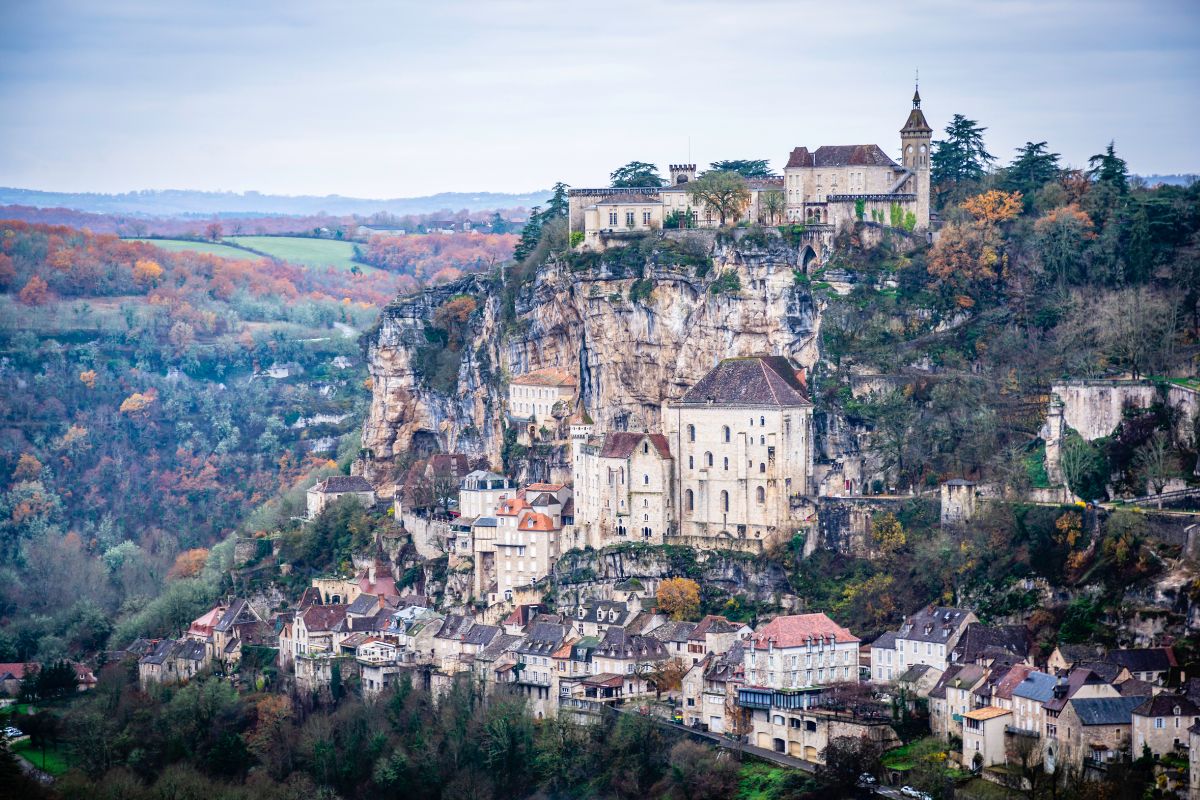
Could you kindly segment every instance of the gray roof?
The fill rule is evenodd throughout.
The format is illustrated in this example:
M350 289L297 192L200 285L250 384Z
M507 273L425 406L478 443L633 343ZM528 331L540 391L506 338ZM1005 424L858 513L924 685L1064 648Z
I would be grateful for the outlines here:
M1070 701L1082 725L1107 725L1130 724L1133 710L1147 700L1143 697L1107 697L1101 698L1074 699Z
M783 356L752 356L723 359L680 399L680 405L733 405L786 407L810 405L806 389L789 359Z
M231 603L213 629L222 632L229 630L236 625L254 623L262 620L245 599L239 599Z
M947 643L953 634L959 630L969 613L961 609L945 607L925 608L908 618L897 633L897 638L902 639L936 643Z
M933 668L929 665L924 663L914 665L906 670L898 679L901 682L909 683L917 681L927 672Z
M473 527L498 527L498 522L496 518L491 516L482 516L474 520Z
M476 661L481 661L494 660L507 651L513 648L522 641L523 637L516 635L501 633L493 637L492 641L481 649L476 656Z
M1012 692L1013 696L1033 700L1042 704L1052 698L1054 687L1057 681L1055 677L1046 673L1038 672L1030 672Z
M894 650L896 645L896 631L889 631L884 633L880 636L870 645L872 649L890 649Z
M499 626L480 624L475 624L467 633L462 640L464 644L470 644L480 646L485 646L491 642L495 637L501 633L501 629Z
M697 623L671 621L651 631L647 635L662 642L673 642L684 643L688 641L692 633L697 628Z
M344 476L339 475L328 477L314 486L313 490L324 493L335 493L368 492L373 491L372 485L361 476Z

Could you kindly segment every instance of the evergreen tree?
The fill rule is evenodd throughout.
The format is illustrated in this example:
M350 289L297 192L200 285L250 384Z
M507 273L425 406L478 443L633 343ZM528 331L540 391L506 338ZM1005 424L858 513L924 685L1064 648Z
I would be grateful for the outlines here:
M520 240L514 250L513 257L514 261L520 263L530 256L536 247L541 236L542 224L542 216L540 207L535 207L531 210L529 219L522 231Z
M556 182L552 189L553 194L549 201L546 209L542 215L542 223L544 224L551 220L568 216L569 208L567 193L568 185L562 182Z
M495 212L492 216L490 223L491 232L493 233L500 234L507 233L509 229L509 223L501 216L499 212Z
M1121 195L1127 194L1129 189L1128 176L1128 171L1126 162L1115 154L1115 143L1110 141L1104 153L1094 155L1089 158L1089 165L1088 176L1102 186L1109 187Z
M610 173L611 187L616 188L653 187L661 187L666 183L659 175L656 166L648 162L632 161Z
M1047 141L1037 142L1028 142L1023 146L1016 149L1017 155L1009 166L1005 169L1003 187L1010 191L1021 191L1028 205L1033 194L1046 184L1058 178L1061 168L1059 163L1060 155L1047 151Z
M932 180L935 185L952 189L965 182L980 181L989 167L996 159L984 147L983 134L987 129L959 114L955 114L945 130L947 139L935 141L931 160Z
M746 178L765 178L774 176L767 159L741 159L737 160L725 160L710 163L710 171L727 171L736 172Z

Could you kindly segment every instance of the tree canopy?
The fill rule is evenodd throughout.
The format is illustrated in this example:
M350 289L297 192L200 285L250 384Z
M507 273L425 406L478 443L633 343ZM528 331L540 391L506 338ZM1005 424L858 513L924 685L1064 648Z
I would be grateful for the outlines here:
M774 177L775 174L770 167L768 159L737 159L716 161L710 163L710 171L721 172L735 172L746 178L759 178Z
M721 225L725 225L728 218L738 216L750 201L750 192L742 175L736 172L726 171L710 171L687 184L686 190L690 200L697 205L707 205L718 213Z
M612 188L662 187L666 181L659 175L657 167L651 163L634 160L615 170L610 174Z
M964 183L980 181L996 159L985 147L983 137L986 128L960 114L955 114L945 130L946 139L934 141L931 162L933 183L941 189L953 189Z

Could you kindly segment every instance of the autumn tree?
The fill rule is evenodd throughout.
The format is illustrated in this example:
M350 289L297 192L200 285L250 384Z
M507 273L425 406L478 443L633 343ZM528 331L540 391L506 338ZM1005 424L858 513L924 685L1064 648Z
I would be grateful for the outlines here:
M142 286L156 286L164 273L162 266L156 261L151 259L139 259L135 261L133 269L133 275L136 282Z
M1056 278L1060 290L1084 278L1085 247L1095 236L1093 223L1089 215L1082 211L1078 205L1072 203L1051 210L1034 223L1035 240L1041 260L1047 271Z
M657 602L659 609L670 616L674 620L683 620L695 615L699 611L700 601L699 586L695 580L679 577L665 579L660 583L657 593Z
M168 578L189 578L196 577L203 570L210 552L204 548L194 548L183 552L178 555L168 573Z
M784 214L786 207L786 199L782 190L772 189L760 194L760 214L766 218L760 221L765 221L769 224L775 224Z
M156 393L153 389L144 393L136 392L128 396L121 404L119 408L120 413L133 417L144 416L156 400Z
M610 175L610 185L614 188L662 187L666 182L659 174L655 164L634 160L614 170Z
M20 457L12 475L12 480L16 482L36 480L40 477L43 467L42 463L32 453L23 453Z
M79 380L89 389L94 389L97 377L97 373L94 369L90 369L79 372Z
M697 206L706 206L717 212L722 226L726 224L729 217L739 217L752 198L744 177L737 172L727 171L711 171L686 184L686 191L690 201Z
M215 221L208 224L205 229L205 235L207 239L214 242L219 241L222 237L223 230L220 223Z
M50 298L49 288L47 282L38 275L33 275L19 293L18 298L21 303L28 306L41 306L48 302Z
M654 686L656 698L661 698L661 693L679 690L682 680L687 671L687 667L677 658L670 658L663 661L653 663L641 675Z
M875 544L885 556L891 556L906 545L906 534L902 524L894 513L889 512L875 517L872 522L872 538Z
M477 301L469 295L459 295L437 308L433 315L433 323L435 327L446 332L447 338L447 345L451 350L456 352L460 350L464 342L467 322L478 306Z

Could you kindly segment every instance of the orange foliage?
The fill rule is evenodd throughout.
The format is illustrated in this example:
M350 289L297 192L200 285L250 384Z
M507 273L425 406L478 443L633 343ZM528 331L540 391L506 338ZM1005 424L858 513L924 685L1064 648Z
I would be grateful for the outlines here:
M206 563L210 552L203 548L195 548L181 553L177 556L173 565L168 573L168 578L190 578L199 575Z
M47 282L37 275L33 275L22 289L18 296L21 303L31 306L37 306L44 305L49 299L49 288Z
M363 249L363 259L369 263L387 270L423 277L434 275L447 268L464 271L480 271L511 257L519 237L512 234L429 234L423 235L372 237Z
M139 259L134 263L133 272L135 281L140 285L156 285L163 276L164 271L160 264L156 261L151 259Z
M140 393L136 392L127 397L122 403L119 409L121 413L133 416L137 416L145 414L147 410L156 400L156 390L152 389L144 393Z
M1023 211L1023 198L1020 192L1006 192L999 190L990 190L969 198L963 204L963 208L974 217L977 222L984 225L993 225L1014 219Z
M1037 220L1034 226L1035 231L1039 234L1045 234L1056 226L1066 226L1075 227L1086 238L1090 239L1095 238L1094 225L1089 215L1083 211L1074 202L1065 206L1061 206L1053 209Z
M0 289L5 289L12 285L16 278L16 273L12 257L6 254L0 253Z
M79 379L88 389L93 389L95 386L97 375L96 370L87 370L79 373Z
M40 476L43 466L41 462L33 455L29 453L24 453L20 457L12 475L12 479L16 482L35 480Z
M656 597L659 609L669 615L673 620L682 620L693 615L698 611L700 603L699 586L696 581L688 578L669 578L660 583Z

